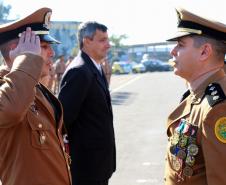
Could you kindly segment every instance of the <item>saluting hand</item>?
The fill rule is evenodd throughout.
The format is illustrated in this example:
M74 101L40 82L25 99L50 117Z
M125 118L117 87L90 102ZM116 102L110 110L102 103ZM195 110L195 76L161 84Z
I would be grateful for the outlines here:
M40 39L38 35L35 35L35 32L30 29L32 28L28 27L27 26L26 31L22 32L20 37L19 40L18 44L16 48L10 51L9 55L11 60L13 61L18 55L25 53L31 53L37 55L41 55Z

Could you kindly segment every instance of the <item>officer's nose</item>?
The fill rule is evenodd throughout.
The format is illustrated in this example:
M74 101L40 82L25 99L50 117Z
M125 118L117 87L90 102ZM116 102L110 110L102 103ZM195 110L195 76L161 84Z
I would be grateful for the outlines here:
M177 54L176 45L170 52L171 56L176 56Z
M53 57L55 56L55 52L53 48L52 49L52 45L49 49L49 54L52 58Z
M111 47L110 43L111 42L107 41L106 46L109 50Z

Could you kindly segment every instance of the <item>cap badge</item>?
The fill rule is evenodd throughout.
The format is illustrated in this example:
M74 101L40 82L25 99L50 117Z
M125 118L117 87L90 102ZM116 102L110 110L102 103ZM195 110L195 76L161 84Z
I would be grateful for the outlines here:
M44 27L48 29L50 29L50 19L52 12L48 12L48 14L47 12L44 19L45 19L43 26Z

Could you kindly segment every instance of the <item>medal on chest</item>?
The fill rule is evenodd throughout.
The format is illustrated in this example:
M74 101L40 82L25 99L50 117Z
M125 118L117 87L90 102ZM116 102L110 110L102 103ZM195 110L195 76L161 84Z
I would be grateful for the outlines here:
M193 174L193 167L195 164L195 157L198 153L199 149L196 140L198 127L192 124L191 124L184 119L181 119L179 124L178 125L175 129L173 134L170 139L170 143L171 163L174 170L177 171L178 181L182 181L187 177L191 177Z

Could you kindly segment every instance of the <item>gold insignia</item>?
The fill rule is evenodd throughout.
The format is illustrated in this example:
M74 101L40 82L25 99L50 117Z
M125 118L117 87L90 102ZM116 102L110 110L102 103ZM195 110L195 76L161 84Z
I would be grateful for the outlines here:
M50 19L52 12L48 12L47 14L46 12L45 19L43 26L48 29L50 29Z
M223 118L219 118L216 123L215 126L215 134L218 140L219 140L224 143L226 143L226 117L221 117Z

